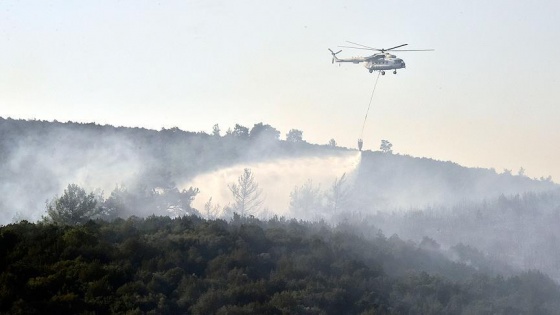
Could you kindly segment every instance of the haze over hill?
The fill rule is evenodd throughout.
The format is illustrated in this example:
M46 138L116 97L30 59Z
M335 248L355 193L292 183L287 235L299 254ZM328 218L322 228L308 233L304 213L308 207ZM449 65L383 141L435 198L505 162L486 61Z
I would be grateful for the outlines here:
M270 212L304 218L313 217L308 213L292 213L288 212L290 194L295 187L307 185L326 191L336 179L346 175L346 186L352 186L353 200L360 203L352 205L365 213L434 205L451 205L462 202L526 192L538 192L552 189L557 186L548 179L535 180L522 176L514 176L508 173L498 174L494 170L465 168L454 163L379 152L366 152L331 146L320 146L307 143L302 138L291 141L279 140L279 132L271 126L258 123L250 129L238 125L245 133L235 130L223 136L181 131L175 128L158 131L144 129L69 123L0 119L2 157L0 187L6 198L1 201L2 212L0 223L6 224L14 217L36 220L44 213L46 200L60 194L66 185L74 182L91 190L101 189L108 194L117 184L132 187L142 185L150 189L172 186L183 188L195 187L201 190L195 202L199 211L209 198L225 207L232 200L227 186L235 181L245 167L251 169L265 194L264 206Z
M553 181L560 179L560 115L558 82L560 45L559 1L452 1L444 2L398 1L142 1L0 1L0 314L477 314L560 314L560 186ZM372 65L395 68L399 59L397 72L371 73ZM354 149L357 138L363 139L363 152ZM356 58L338 65L335 58Z
M343 146L354 148L375 79L362 65L332 65L328 49L341 50L340 57L368 56L370 52L339 47L350 41L372 47L391 47L407 43L409 49L434 48L434 52L396 52L406 63L407 69L381 77L364 132L365 148L376 150L381 139L390 139L399 152L451 161L467 166L517 170L522 166L530 177L551 176L559 180L560 141L558 76L560 63L555 62L560 51L559 1L544 1L537 5L524 1L402 2L356 0L349 4L341 1L219 2L210 4L198 1L139 2L128 0L69 4L64 1L27 3L0 1L0 103L3 117L83 122L144 127L154 129L178 127L184 130L207 130L216 122L221 126L246 125L264 121L285 132L291 128L305 129L307 141L325 144L332 136ZM537 56L536 62L527 62L528 54Z
M213 134L186 132L177 128L154 130L73 123L16 120L0 118L0 191L4 197L0 201L0 225L27 220L36 221L46 214L46 203L61 195L68 184L75 184L94 192L96 200L105 210L118 211L106 218L159 215L177 217L193 214L207 219L222 218L231 220L236 210L232 187L248 171L262 190L259 206L242 215L273 219L276 215L312 221L322 221L333 225L350 224L356 233L370 235L378 229L387 235L396 234L418 247L479 271L501 274L509 274L528 269L538 269L560 282L560 232L556 227L560 214L560 188L549 178L534 179L508 172L500 174L490 169L464 167L452 162L394 154L389 151L360 151L331 145L316 145L305 142L302 131L293 129L287 133L287 140L280 140L280 132L270 125L258 123L251 128L237 125L223 134L216 125ZM438 272L429 265L425 265L428 271Z

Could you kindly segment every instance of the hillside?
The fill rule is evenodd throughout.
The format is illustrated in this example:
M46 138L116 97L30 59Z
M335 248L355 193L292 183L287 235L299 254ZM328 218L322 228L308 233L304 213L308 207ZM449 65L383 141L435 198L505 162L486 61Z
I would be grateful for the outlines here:
M451 206L468 202L475 202L490 198L496 198L501 195L513 195L528 192L543 192L559 188L549 178L537 180L524 176L514 176L509 173L498 174L494 170L479 168L468 168L449 161L445 162L427 158L414 158L409 156L384 154L380 152L365 152L356 173L357 178L355 184L358 194L371 197L369 205L374 210L380 210L398 207L407 209L443 205Z
M89 124L15 120L0 118L0 192L5 196L0 202L0 224L6 224L14 218L36 220L44 214L45 202L60 194L68 184L74 183L92 190L101 189L107 194L118 185L147 190L172 187L185 183L197 175L238 164L252 165L264 161L293 161L284 168L293 170L297 163L303 164L297 175L304 179L315 180L305 173L313 164L323 169L319 172L334 172L336 160L321 160L322 157L339 156L354 156L357 151L325 145L308 144L302 138L291 141L279 140L279 131L268 125L256 124L251 129L238 125L228 133L213 135L202 132L188 132L175 128L157 131L138 128L115 127ZM491 170L466 168L450 162L377 152L363 152L359 163L349 176L353 190L353 207L367 213L398 208L421 207L428 205L450 205L466 201L479 201L485 198L528 192L542 192L558 187L549 180L533 180L526 177L498 174ZM274 192L269 199L282 191L287 200L294 185L304 185L304 181L288 186L286 176L273 172L261 176L261 180L272 187L265 187ZM288 213L288 203L270 206L273 212ZM274 178L269 185L265 176ZM221 184L226 191L229 182ZM297 160L312 156L313 160ZM141 216L154 212L136 213ZM338 178L343 173L333 173ZM279 164L271 164L271 170ZM206 191L205 187L194 187Z
M395 236L388 238L366 226L340 225L334 229L322 223L307 223L276 218L268 221L235 217L228 223L222 220L205 220L195 216L185 216L175 219L160 217L119 219L112 222L92 221L80 226L65 226L22 222L0 228L0 314L94 314L353 314L560 314L560 287L539 272L525 272L504 277L479 272L463 263L454 263L424 245L404 241ZM357 236L357 230L374 232Z
M501 196L480 202L465 203L451 207L432 207L411 209L407 212L379 213L364 219L373 222L386 233L395 233L404 238L419 241L427 237L436 241L444 248L449 250L448 257L476 266L479 258L492 259L514 267L518 270L536 269L544 272L560 283L560 232L557 226L560 219L560 189L548 192L538 193L528 193L511 196Z
M276 135L267 134L267 125L254 125L253 136L249 136L249 129L241 126L228 135L214 136L201 132L187 132L174 128L157 131L138 128L129 128L67 122L26 121L0 118L0 191L6 197L0 201L0 224L7 224L14 216L31 220L39 219L45 208L45 201L61 193L68 184L75 183L93 190L100 189L110 192L117 184L132 187L142 186L149 190L153 188L174 186L178 182L206 171L246 161L260 161L273 158L309 155L321 155L327 153L318 146L300 142L278 141Z
M259 313L282 314L419 314L480 313L558 314L560 290L554 280L560 281L557 221L560 216L560 188L548 178L539 180L478 168L466 168L455 163L381 152L364 152L328 145L309 144L295 131L289 140L279 140L280 132L270 125L256 124L251 129L237 125L226 133L185 132L176 128L153 130L85 124L0 119L0 268L0 313L149 313L236 314ZM232 184L243 185L243 175L254 196L263 188L262 200L253 200L258 207L248 208L251 196L235 195ZM225 193L235 202L217 203ZM287 202L271 202L282 194ZM320 183L317 178L326 174L327 182ZM195 206L204 191L206 200Z

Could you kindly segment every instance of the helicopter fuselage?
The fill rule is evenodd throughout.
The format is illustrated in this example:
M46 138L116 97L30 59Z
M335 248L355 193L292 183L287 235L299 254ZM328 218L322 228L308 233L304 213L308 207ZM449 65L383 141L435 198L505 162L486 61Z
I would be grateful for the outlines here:
M398 58L394 55L386 54L377 54L368 58L364 65L370 72L374 71L389 70L393 70L405 68L406 66L402 59Z
M409 45L407 44L403 44L388 48L376 48L353 42L347 41L350 44L355 46L338 46L354 49L370 50L381 52L367 57L339 58L337 56L342 50L335 52L329 48L332 56L332 63L337 62L350 62L358 64L358 63L365 62L364 66L368 69L371 74L374 71L380 71L381 76L385 74L385 70L392 70L395 75L397 69L405 68L406 66L403 60L388 52L391 51L433 51L433 49L417 49L413 50L405 49L397 49Z
M395 70L405 68L406 66L404 62L401 58L398 58L394 55L387 53L379 53L366 57L340 58L335 57L334 55L333 60L334 62L343 63L364 63L364 65L370 72L377 71L382 71L383 75L385 70Z

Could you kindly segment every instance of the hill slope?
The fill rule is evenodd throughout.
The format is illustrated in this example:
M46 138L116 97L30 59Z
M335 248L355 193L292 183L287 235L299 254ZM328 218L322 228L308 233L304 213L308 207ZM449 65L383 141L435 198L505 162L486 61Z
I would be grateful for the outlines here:
M369 204L379 210L396 207L407 208L416 208L437 205L451 205L473 201L481 201L486 198L495 198L501 195L513 195L528 192L542 192L558 188L550 179L537 180L522 176L513 176L507 173L497 174L494 170L478 168L467 168L452 162L444 162L426 158L415 158L408 156L385 154L378 152L364 152L357 172L356 187L361 195L370 196L371 201L377 201Z
M236 217L229 223L221 220L208 221L195 217L186 216L173 220L167 217L132 218L110 222L90 222L78 227L22 223L0 227L0 313L40 314L45 313L70 314L111 313L120 314L451 314L560 314L560 288L545 276L537 272L527 272L506 277L481 274L464 264L450 262L439 254L393 237L387 239L382 234L359 236L353 233L361 227L342 225L335 229L319 223L312 224L275 218L267 222Z
M203 133L186 132L175 128L158 131L144 129L107 126L88 124L14 120L0 118L0 191L4 197L0 202L0 224L5 224L15 217L36 220L44 213L45 201L60 193L70 183L76 183L92 190L99 188L109 192L118 184L124 184L130 187L141 186L147 189L175 186L178 182L184 182L198 174L237 164L308 156L321 157L349 154L356 151L329 146L318 146L301 141L291 142L278 140L278 134L263 132L263 124L256 124L250 132L237 134L233 133L223 136L214 136ZM446 204L531 191L544 191L557 187L553 182L532 180L526 177L497 174L491 170L465 168L453 163L378 152L364 152L359 165L355 171L354 199L361 210L368 212L399 207L417 207L429 204ZM264 130L275 131L273 127L264 124Z

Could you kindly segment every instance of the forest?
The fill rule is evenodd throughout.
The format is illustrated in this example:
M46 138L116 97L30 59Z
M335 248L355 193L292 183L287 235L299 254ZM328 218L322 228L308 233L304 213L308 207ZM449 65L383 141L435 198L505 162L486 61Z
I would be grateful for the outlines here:
M557 227L560 217L560 189L549 176L533 180L523 174L460 166L456 163L396 154L388 150L359 152L359 163L351 173L338 174L332 183L324 187L310 179L289 189L289 204L268 206L254 172L248 167L227 188L233 202L219 206L210 199L201 208L193 205L203 187L179 185L196 176L234 165L286 160L316 164L331 156L356 156L356 150L337 146L334 139L323 145L307 143L301 130L291 129L282 141L278 129L260 122L250 128L237 125L223 133L216 124L211 133L182 131L178 128L155 130L66 122L27 121L0 118L0 261L0 314L93 314L106 313L145 314L560 314L560 236ZM271 188L280 194L283 181L276 178L277 187Z
M126 314L558 314L560 309L560 287L539 271L527 271L508 276L480 272L464 263L453 262L424 246L403 240L395 235L388 238L378 231L374 235L356 235L353 226L341 224L335 227L319 222L313 223L275 217L267 221L235 215L230 221L203 219L197 216L131 218L108 221L90 221L77 225L64 225L22 222L0 227L0 312L6 314L103 314L107 313Z

